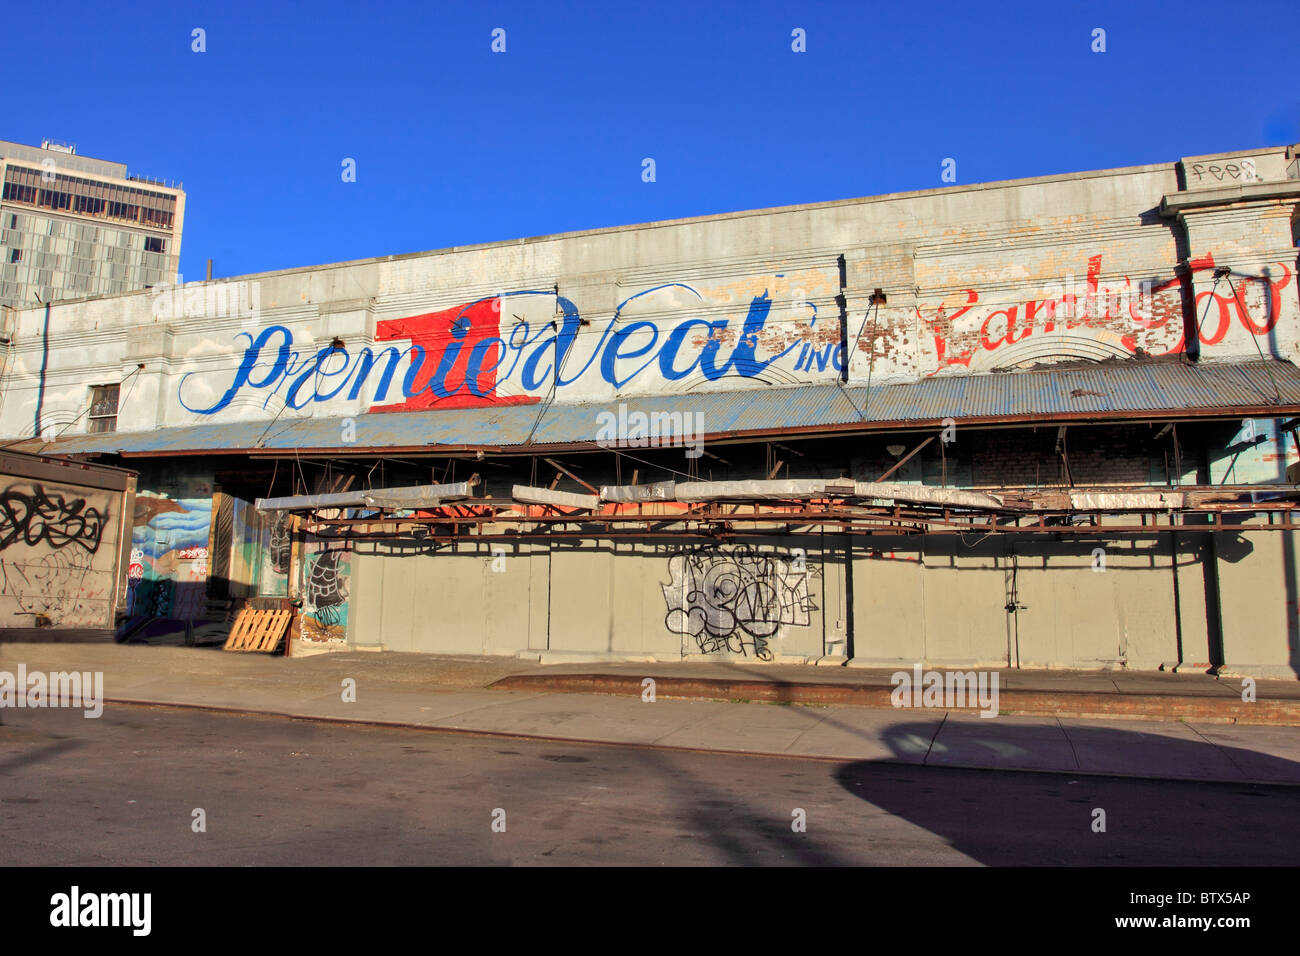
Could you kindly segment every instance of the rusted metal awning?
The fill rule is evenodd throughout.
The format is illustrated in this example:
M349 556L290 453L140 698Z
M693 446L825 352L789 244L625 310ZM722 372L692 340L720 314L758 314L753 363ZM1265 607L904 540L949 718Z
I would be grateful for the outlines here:
M800 437L923 428L946 423L993 424L1181 420L1244 417L1293 417L1300 414L1300 369L1285 360L1227 363L1136 360L998 374L934 376L923 381L870 387L824 384L717 391L627 398L611 404L510 405L354 416L355 442L340 443L345 419L286 415L272 422L244 421L159 429L143 433L97 433L21 443L21 450L89 455L160 456L221 453L280 455L291 453L367 458L385 454L453 454L480 451L500 455L598 449L603 419L620 407L660 424L655 443L665 445L783 436ZM691 435L672 432L690 418ZM703 435L692 431L702 421Z

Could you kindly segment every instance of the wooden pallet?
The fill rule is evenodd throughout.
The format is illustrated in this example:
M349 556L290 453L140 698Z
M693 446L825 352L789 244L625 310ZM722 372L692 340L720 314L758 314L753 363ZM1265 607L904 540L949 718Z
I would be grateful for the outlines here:
M276 650L291 621L294 612L290 609L257 609L249 607L242 610L236 619L230 635L223 648L227 651L238 651L270 653Z

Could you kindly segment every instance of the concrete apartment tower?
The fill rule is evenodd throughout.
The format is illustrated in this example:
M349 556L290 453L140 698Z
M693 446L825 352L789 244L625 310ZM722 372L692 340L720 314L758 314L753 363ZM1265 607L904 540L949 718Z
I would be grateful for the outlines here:
M78 155L74 147L43 141L39 148L0 140L0 175L4 186L0 205L0 307L29 308L41 302L130 292L177 280L185 197L183 190L127 174L127 165Z

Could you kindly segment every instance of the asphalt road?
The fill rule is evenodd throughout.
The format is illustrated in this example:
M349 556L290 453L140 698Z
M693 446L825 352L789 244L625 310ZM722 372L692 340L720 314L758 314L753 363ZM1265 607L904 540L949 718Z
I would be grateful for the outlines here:
M116 705L94 720L68 710L5 710L0 728L0 865L548 865L845 864L880 865L1293 865L1300 856L1300 788L1160 781L743 756L482 737ZM194 832L195 809L203 810L206 832ZM1093 831L1097 808L1105 811L1105 832ZM806 831L795 832L796 809L804 811Z

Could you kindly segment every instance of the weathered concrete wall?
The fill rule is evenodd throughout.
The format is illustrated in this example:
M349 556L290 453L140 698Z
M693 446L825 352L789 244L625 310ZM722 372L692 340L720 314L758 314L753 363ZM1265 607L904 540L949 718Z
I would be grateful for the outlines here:
M1224 672L1290 678L1300 676L1300 544L1294 531L1250 531L1250 526L1260 524L1264 519L1253 519L1239 525L1239 531L1215 533L1216 565L1219 585L1218 600L1221 607Z
M123 509L129 506L134 486L122 481L116 489L73 482L77 469L40 463L29 467L11 455L3 455L4 470L0 472L0 628L112 628L124 583ZM57 480L57 472L69 472L68 481Z
M765 659L821 657L836 638L825 630L824 556L816 538L793 540L772 539L749 545L687 547L622 540L520 543L493 554L490 545L443 546L436 551L353 555L352 642L361 645L381 644L391 650L478 654L546 651L555 654L677 658L704 654Z
M1280 148L1200 163L1207 181L1179 190L1187 162L930 191L597 231L246 277L54 305L47 338L43 309L15 312L6 331L15 342L0 423L3 436L32 435L39 403L42 431L82 431L90 384L124 382L118 431L292 415L356 416L370 411L536 402L554 390L558 402L607 402L635 394L668 394L834 380L847 360L850 381L902 382L937 374L972 374L1052 362L1198 350L1207 359L1300 356L1300 318L1290 220L1296 199L1266 197L1155 213L1163 197L1213 197L1210 169L1252 162L1252 179L1233 188L1289 187ZM1184 292L1205 320L1188 342ZM840 354L841 294L848 328L849 357ZM1188 289L1182 289L1175 268L1189 254ZM877 310L868 300L876 287L888 297ZM1213 275L1224 264L1234 270L1232 283Z
M682 659L696 655L784 660L842 656L851 637L855 664L867 666L910 665L918 661L955 666L1008 666L1146 670L1205 667L1217 662L1218 610L1207 605L1207 560L1222 582L1222 632L1230 671L1295 676L1297 544L1287 533L1220 534L1217 551L1208 550L1204 535L1185 532L1174 538L1100 532L1099 537L1058 540L1054 535L1028 534L965 541L959 536L853 538L851 567L846 564L849 541L841 535L770 538L742 545L657 544L623 541L530 542L494 555L487 544L423 553L353 555L352 643L396 650L465 654L547 652L551 656Z
M1025 607L1016 609L1014 627L1019 663L1028 667L1070 666L1150 670L1178 665L1173 580L1174 570L1169 545L1164 540L1088 539L1081 541L1053 541L1042 535L1033 540L1019 540L1014 543L1017 601Z

